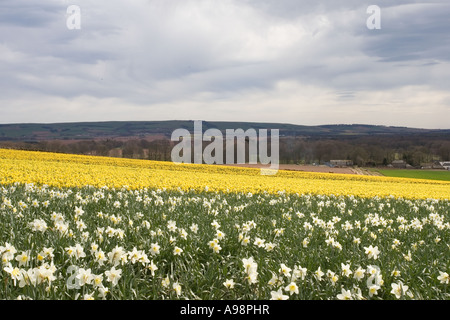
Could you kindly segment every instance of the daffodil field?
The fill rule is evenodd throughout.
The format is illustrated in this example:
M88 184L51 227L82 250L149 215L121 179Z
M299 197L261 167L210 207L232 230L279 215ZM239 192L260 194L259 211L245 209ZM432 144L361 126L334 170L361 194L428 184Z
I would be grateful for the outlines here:
M299 299L303 300L332 299L449 299L450 240L450 182L441 181L280 171L274 176L261 176L259 170L211 165L186 165L163 162L70 155L0 149L0 254L2 258L0 276L0 299L135 299L156 300L169 299L240 300Z

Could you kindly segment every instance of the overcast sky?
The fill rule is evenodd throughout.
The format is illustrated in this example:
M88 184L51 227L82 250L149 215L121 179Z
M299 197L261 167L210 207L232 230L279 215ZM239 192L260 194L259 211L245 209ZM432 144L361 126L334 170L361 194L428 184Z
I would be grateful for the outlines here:
M362 0L131 0L127 1L109 0L0 0L0 123L60 122L125 120L190 120L276 122L307 125L351 123L428 128L450 128L450 1L377 0L369 2ZM369 29L366 22L373 14L366 11L371 4L380 7L381 29ZM76 22L66 10L71 4L80 7L80 29L69 29L66 22Z

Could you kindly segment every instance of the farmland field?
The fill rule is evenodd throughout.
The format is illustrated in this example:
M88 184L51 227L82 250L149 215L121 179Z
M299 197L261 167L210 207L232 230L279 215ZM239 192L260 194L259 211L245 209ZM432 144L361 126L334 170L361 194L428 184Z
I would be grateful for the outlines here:
M170 163L6 150L0 150L0 253L3 267L0 273L0 299L247 299L251 300L282 299L430 299L449 300L449 292L450 182L397 178L279 171L275 176L261 176L259 170L218 166L178 165Z
M426 179L435 180L450 181L450 171L438 170L440 171L434 170L427 170L405 169L377 169L377 171L384 175L384 176L391 177L416 178L414 179Z

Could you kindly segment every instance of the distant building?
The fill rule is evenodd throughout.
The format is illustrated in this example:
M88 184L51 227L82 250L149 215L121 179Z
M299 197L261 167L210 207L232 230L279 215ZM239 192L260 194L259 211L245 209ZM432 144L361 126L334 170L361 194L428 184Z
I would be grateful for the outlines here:
M436 161L435 162L425 163L421 164L421 168L424 169L441 169L441 170L445 169L441 164L440 162Z
M432 169L433 167L433 163L422 163L421 165L421 169Z
M353 166L353 164L352 160L330 160L330 164L335 167L344 167Z
M391 167L398 168L405 168L407 167L407 163L403 160L395 160L393 161L392 161L391 165L393 166Z
M443 170L445 169L444 165L443 167L440 162L434 162L432 166L432 169L439 169Z
M440 162L440 164L444 169L449 170L450 170L450 161L442 161L444 162Z
M421 168L424 169L431 169L450 170L450 161L443 162L435 161L436 162L425 163L421 164Z

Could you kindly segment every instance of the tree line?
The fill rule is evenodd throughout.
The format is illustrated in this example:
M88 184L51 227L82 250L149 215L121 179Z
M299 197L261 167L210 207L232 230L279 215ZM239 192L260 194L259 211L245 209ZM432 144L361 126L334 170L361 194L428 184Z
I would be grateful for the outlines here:
M400 136L372 136L340 137L307 137L281 136L279 142L279 154L280 164L310 164L315 163L322 164L334 160L350 160L357 166L365 167L386 166L394 160L404 160L412 166L419 167L424 163L450 160L450 137L440 136L436 137L412 135ZM171 161L171 150L177 142L172 141L168 138L160 138L152 140L139 138L131 139L115 139L68 141L60 140L53 140L29 142L5 141L0 143L0 147L7 148L77 154L105 156L165 161Z

